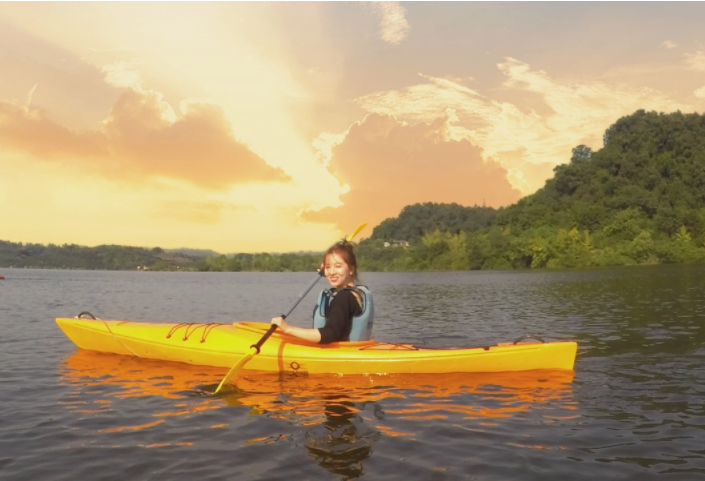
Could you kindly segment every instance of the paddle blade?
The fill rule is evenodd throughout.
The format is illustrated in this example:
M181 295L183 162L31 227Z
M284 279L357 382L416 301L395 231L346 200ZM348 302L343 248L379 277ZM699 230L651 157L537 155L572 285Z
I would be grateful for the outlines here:
M251 348L249 352L236 364L234 365L220 383L214 393L218 393L224 385L228 383L236 376L246 363L250 361L258 351L254 348Z
M366 227L367 223L361 223L355 230L355 231L346 238L347 241L351 241L356 235Z

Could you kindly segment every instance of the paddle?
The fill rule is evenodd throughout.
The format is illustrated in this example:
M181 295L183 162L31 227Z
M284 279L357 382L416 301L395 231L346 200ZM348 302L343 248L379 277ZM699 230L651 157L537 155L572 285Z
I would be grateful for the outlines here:
M222 388L222 387L238 374L238 373L254 356L260 352L260 348L276 329L277 325L273 324L257 343L251 346L249 351L239 362L234 365L220 383L215 391L217 394ZM324 269L319 269L317 276L311 283L299 296L294 304L286 314L282 314L281 317L286 319L313 287L324 274ZM368 223L361 223L355 230L355 231L343 240L351 241Z

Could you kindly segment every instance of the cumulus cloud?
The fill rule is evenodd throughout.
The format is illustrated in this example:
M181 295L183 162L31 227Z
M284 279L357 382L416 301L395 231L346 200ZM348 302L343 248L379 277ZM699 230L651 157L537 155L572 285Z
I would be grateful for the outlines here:
M368 4L371 9L379 18L380 36L383 41L394 45L398 45L407 38L410 28L405 16L407 11L397 2L373 1Z
M664 48L668 49L672 49L677 48L678 45L674 42L669 40L667 40L662 43L662 44Z
M448 117L449 112L454 112L448 128L452 139L468 139L472 144L481 146L486 157L495 159L507 170L511 184L527 195L538 189L551 174L552 166L568 162L572 148L583 143L595 148L601 147L602 133L619 118L640 109L663 111L692 110L690 106L680 104L665 94L650 88L616 84L609 85L599 81L567 82L554 79L545 71L533 69L527 64L511 57L496 66L505 77L504 88L509 93L536 96L542 103L535 108L525 109L510 101L493 100L468 87L452 80L422 75L424 82L404 89L378 92L358 98L356 102L368 111L417 122L432 122L436 119Z
M0 141L5 150L10 148L27 152L39 158L48 159L55 159L71 157L82 159L107 156L108 152L99 132L75 132L60 125L49 119L45 111L39 108L19 107L8 102L0 101Z
M281 170L273 168L241 142L236 139L221 108L214 104L192 102L185 105L182 113L176 114L157 92L128 89L120 97L98 130L74 131L55 122L41 109L15 106L7 102L0 102L0 139L4 146L32 154L36 159L76 165L108 178L133 181L156 178L176 179L209 189L224 189L233 184L250 182L289 181L289 177Z
M521 194L508 183L506 171L497 163L483 158L481 149L465 139L455 140L451 138L447 119L437 119L431 123L406 124L388 115L370 114L363 121L352 125L341 142L332 147L328 168L335 177L349 186L349 191L341 196L342 206L327 208L317 212L308 212L303 215L305 220L334 223L346 233L363 221L376 225L384 219L398 215L404 206L421 202L458 203L462 205L485 205L498 207L517 201Z
M694 91L694 95L699 98L704 99L705 99L705 86L699 88Z

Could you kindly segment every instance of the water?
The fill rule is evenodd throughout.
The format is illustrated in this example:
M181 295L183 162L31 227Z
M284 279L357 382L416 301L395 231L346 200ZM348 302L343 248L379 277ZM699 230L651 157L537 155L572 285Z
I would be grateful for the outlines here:
M237 388L222 397L211 394L227 370L92 353L76 349L55 324L54 317L74 316L85 309L102 318L158 322L232 322L238 320L267 320L288 308L316 274L304 273L173 273L62 271L1 269L0 289L0 478L13 480L372 479L377 480L702 479L705 475L705 266L683 265L547 272L368 273L363 278L376 294L376 339L438 347L455 347L508 342L530 332L547 340L573 339L580 343L575 372L492 375L453 375L337 378L329 376L289 377L245 374L238 379ZM312 292L289 318L294 325L307 326L315 298Z

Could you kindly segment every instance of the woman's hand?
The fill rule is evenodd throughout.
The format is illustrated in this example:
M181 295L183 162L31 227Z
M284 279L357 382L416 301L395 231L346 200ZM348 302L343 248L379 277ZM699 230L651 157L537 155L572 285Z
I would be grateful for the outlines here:
M281 331L285 334L286 334L289 327L287 323L285 321L283 317L279 316L271 319L270 324L277 325Z
M321 335L319 329L315 328L312 329L308 328L302 328L288 325L282 317L280 316L271 319L270 323L279 327L283 333L292 336L314 343L319 343L321 339Z

